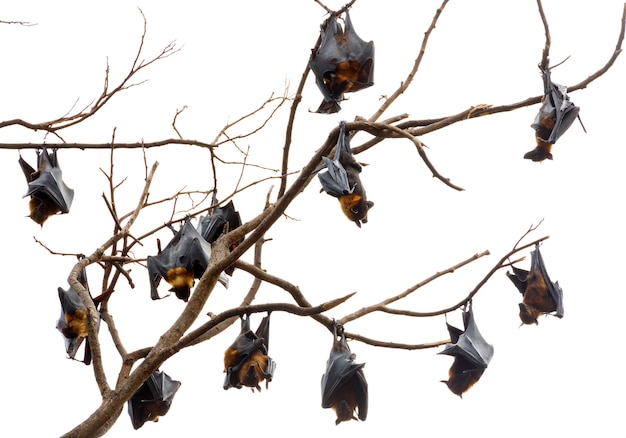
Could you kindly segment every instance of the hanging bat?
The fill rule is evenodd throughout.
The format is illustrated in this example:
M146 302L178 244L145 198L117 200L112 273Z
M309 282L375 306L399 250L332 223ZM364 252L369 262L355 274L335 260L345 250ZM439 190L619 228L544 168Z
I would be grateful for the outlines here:
M347 343L343 327L335 323L333 330L333 344L326 367L326 371L321 380L322 402L322 408L332 408L335 412L337 417L335 422L337 426L341 421L357 420L353 411L358 410L358 419L365 421L367 417L368 405L368 387L363 370L365 363L355 364L356 355L351 352Z
M224 371L226 375L223 387L226 390L232 387L239 389L243 386L250 387L253 393L255 388L260 392L261 390L260 383L265 380L267 388L272 379L276 366L275 362L268 356L269 346L269 335L270 313L262 319L255 333L251 331L250 326L249 315L241 317L241 332L230 347L226 349L224 356Z
M345 31L337 21L337 14L333 12L321 28L321 43L317 51L312 54L309 65L316 78L316 83L323 95L324 99L316 112L326 114L335 113L341 110L339 102L344 99L343 94L347 92L355 92L373 85L374 71L374 43L371 41L367 43L358 36L353 27L348 11L345 12Z
M160 416L164 416L169 410L174 396L180 387L182 382L171 379L165 372L157 371L152 374L147 379L128 401L128 410L134 429L136 430L143 426L145 422L150 421L157 422Z
M56 149L50 155L45 145L44 145L41 151L37 151L37 170L34 169L20 156L18 161L26 178L28 185L28 190L24 197L29 196L31 197L29 204L30 212L29 217L35 222L42 226L49 217L58 213L64 214L69 212L74 196L74 190L68 187L62 179L62 172L59 166Z
M86 307L75 290L71 286L68 290L58 287L58 294L61 305L61 314L56 326L63 336L65 341L65 346L66 352L69 358L75 360L76 355L84 340L85 341L84 354L82 362L88 366L91 362L91 350L88 337L87 320L88 315ZM85 269L82 269L79 273L77 278L80 283L89 291ZM93 300L97 310L102 296ZM100 316L98 312L97 316L99 328ZM81 255L79 259L85 257Z
M215 207L210 216L201 216L199 220L197 229L199 233L205 240L211 244L217 240L223 234L231 231L243 225L238 211L236 211L232 200L223 207ZM234 271L234 266L230 266L223 271L231 277ZM240 240L232 244L230 248L231 253L245 238L241 238Z
M362 169L352 154L349 142L349 134L346 129L344 120L340 124L340 130L334 157L331 161L328 157L322 157L326 171L318 173L318 177L325 192L339 200L341 208L346 217L361 227L361 223L367 223L368 212L374 205L373 201L368 201L359 175Z
M544 85L544 95L541 106L533 124L530 126L536 131L535 136L537 144L536 148L526 153L523 158L538 162L548 159L553 159L551 152L552 145L564 134L574 121L578 116L580 108L571 102L567 93L567 87L553 83L551 80L549 67L543 68L540 64Z
M519 304L520 311L519 316L524 324L538 324L538 318L540 314L549 314L554 313L559 318L564 317L563 296L563 292L558 282L552 282L549 277L539 249L539 244L536 244L535 251L532 252L530 272L513 266L513 273L507 272L509 278L523 295L522 303Z
M463 312L464 330L461 330L446 323L452 343L447 345L439 354L446 354L454 357L454 361L449 371L449 379L441 382L446 383L451 392L462 398L462 394L468 390L480 379L488 365L493 355L494 350L493 346L487 343L479 331L474 320L471 301Z
M189 298L191 289L195 283L194 278L201 278L207 267L211 252L211 246L199 233L191 223L189 216L181 228L167 246L155 256L147 256L147 264L151 288L151 298L155 300L160 299L157 288L162 277L173 287L169 290L174 292L178 298L186 302ZM222 272L218 280L227 288L228 286L228 278Z

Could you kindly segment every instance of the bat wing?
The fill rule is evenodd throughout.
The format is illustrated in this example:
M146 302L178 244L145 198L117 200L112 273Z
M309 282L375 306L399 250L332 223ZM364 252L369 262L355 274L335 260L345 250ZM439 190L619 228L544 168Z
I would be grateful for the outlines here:
M348 12L346 12L345 31L337 21L337 15L333 12L321 29L321 42L318 49L311 58L309 65L316 78L316 83L323 95L324 99L317 111L319 113L336 113L341 109L338 102L344 99L343 93L357 91L373 85L374 42L367 43L358 36L352 24Z
M544 99L539 111L534 122L531 126L538 131L541 129L541 121L545 118L552 119L553 125L548 138L542 138L546 143L553 144L566 132L578 116L580 108L575 105L571 102L567 93L567 87L553 83L551 79L550 69L542 69L542 75L544 83Z
M327 170L324 172L318 173L318 177L322 185L324 191L330 195L338 198L352 193L355 187L350 187L346 170L342 162L349 162L350 158L356 163L351 153L345 129L345 121L340 122L340 130L334 156L332 160L326 157L322 157L324 164Z
M58 294L61 305L61 311L59 319L56 326L59 331L64 336L65 349L69 358L74 359L79 349L86 337L79 334L85 335L86 327L82 325L87 323L79 320L81 313L86 317L86 309L77 293L71 288L67 290L59 287ZM76 326L73 329L68 326L69 322Z
M470 301L469 309L463 313L465 331L462 332L458 329L451 327L448 323L448 328L453 343L448 345L438 354L446 354L454 357L454 362L449 371L449 381L444 381L452 392L460 396L478 381L487 367L493 355L493 346L487 343L480 333L475 323Z
M530 272L525 270L511 266L514 273L507 272L506 275L513 283L519 291L520 293L524 294L526 289L528 273Z
M74 190L68 187L64 182L62 178L62 171L58 165L58 161L55 150L50 156L45 145L42 150L38 155L38 168L37 172L33 172L31 167L20 158L20 163L28 181L29 180L28 171L30 171L30 180L28 183L28 190L24 197L29 196L46 195L57 205L62 213L68 213L72 203L74 195Z
M263 344L267 352L269 352L269 341L270 319L270 312L262 320L257 329L255 333L258 339L263 339Z
M167 246L158 255L147 257L147 264L151 288L151 296L153 300L160 299L157 288L162 277L169 282L179 298L186 302L189 297L190 289L194 282L193 278L201 278L208 265L211 252L210 244L200 235L188 217L181 229L175 235ZM228 288L228 279L224 274L220 274L220 282Z
M358 407L358 418L363 421L367 418L368 406L368 387L363 370L364 363L359 364L355 362L355 355L351 353L343 332L338 340L336 335L327 364L326 371L321 378L322 408L335 408L338 418L336 424L342 421L346 421L352 418L354 409ZM347 407L342 409L342 404Z
M447 328L451 341L452 344L456 344L463 333L463 330L457 328L453 326L448 323L446 323Z
M212 243L216 241L225 231L225 225L228 224L227 231L232 231L242 225L240 214L236 211L232 200L223 207L216 207L211 216L206 216L200 217L197 230L207 242ZM232 275L234 271L234 267L230 266L223 271L228 275ZM244 240L243 236L240 240L231 245L230 250L232 251Z
M354 92L372 86L374 82L374 42L366 42L357 34L351 21L348 10L346 11L345 30L349 43L349 59L358 59L358 72L356 76L356 80L351 81L349 87L345 92Z
M165 415L169 410L174 396L180 387L182 382L173 380L164 372L157 371L152 374L147 379L128 401L128 410L134 429L136 430L143 426L146 421L158 421L158 417Z
M483 369L487 367L493 355L494 350L493 346L486 342L475 323L471 306L463 315L465 331L459 335L456 343L448 344L440 354L444 354L456 357L459 356L466 360L476 369Z
M260 389L259 382L264 379L268 382L271 381L277 364L268 356L269 328L269 313L261 322L255 334L250 328L249 316L241 316L241 329L240 333L233 343L226 351L224 358L224 365L226 374L223 387L226 390L232 387L240 388L244 385ZM250 373L246 379L246 372L239 374L243 369ZM254 367L249 366L254 363ZM240 378L243 378L243 383Z
M538 269L543 277L546 285L547 285L549 294L556 304L556 309L555 316L561 319L564 315L563 294L562 289L557 282L552 282L548 274L542 257L539 248L539 244L537 244L535 249L532 253L532 269Z
M310 67L314 74L316 79L316 84L323 95L324 99L317 111L319 113L336 113L341 109L337 101L343 100L343 93L333 93L330 87L330 82L339 62L343 59L343 55L337 42L337 38L341 36L342 32L342 28L337 21L337 15L333 13L321 28L321 43L317 51L311 58L310 63Z
M216 207L211 215L207 217L201 217L198 226L198 230L202 237L210 243L215 242L221 235L224 231L224 225L228 223L228 231L232 231L242 225L241 219L238 211L236 211L232 200L223 207Z
M77 292L71 286L68 290L58 287L58 294L61 305L61 310L59 319L56 328L60 331L64 338L66 352L69 358L76 360L76 355L79 349L85 340L84 355L82 362L89 366L91 359L91 354L88 337L87 328L87 310ZM89 292L89 289L86 278L86 273L84 269L78 274L78 279ZM99 329L100 321L100 314L97 312L97 329Z

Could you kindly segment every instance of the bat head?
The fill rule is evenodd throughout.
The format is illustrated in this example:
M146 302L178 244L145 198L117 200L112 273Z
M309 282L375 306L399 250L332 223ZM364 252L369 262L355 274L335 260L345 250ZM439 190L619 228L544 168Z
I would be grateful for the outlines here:
M552 160L553 156L551 153L551 144L541 142L543 143L537 146L536 148L524 154L524 159L528 159L534 162L540 162L546 159Z
M519 316L523 324L529 325L532 324L538 325L538 317L540 313L538 309L535 308L524 303L519 303L520 313L519 311Z
M367 199L356 192L340 197L339 200L342 210L345 216L352 221L360 228L362 223L368 223L368 220L367 216L369 211L375 204L371 201L365 200Z
M357 419L354 415L354 407L349 404L346 400L340 400L334 408L337 417L334 423L337 425L344 421L357 420Z

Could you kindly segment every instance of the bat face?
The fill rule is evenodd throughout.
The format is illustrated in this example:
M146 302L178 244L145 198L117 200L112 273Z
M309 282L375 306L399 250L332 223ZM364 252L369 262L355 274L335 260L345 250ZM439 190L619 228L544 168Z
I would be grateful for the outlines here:
M351 152L349 141L349 136L345 128L345 122L340 122L340 131L335 153L333 160L323 156L325 171L318 173L318 177L325 192L339 200L342 211L347 218L356 223L357 226L361 227L361 223L367 223L368 212L374 205L373 201L368 201L363 185L360 179L361 166L356 161Z
M211 252L210 244L202 237L187 218L184 224L167 246L157 256L148 256L147 263L151 287L151 296L153 300L160 299L157 289L162 277L173 287L169 290L174 292L179 299L187 302L196 278L201 278L208 265ZM227 288L229 279L220 273L220 282Z
M343 93L358 91L373 85L374 67L374 43L371 41L367 43L356 34L348 13L346 10L345 21L345 31L337 21L337 16L334 12L322 26L321 35L321 43L318 49L312 56L310 62L310 67L316 78L316 83L325 98L316 112L320 113L337 113L340 109L339 102L344 99Z
M76 355L81 345L85 342L83 363L89 365L91 361L91 353L88 341L87 318L87 309L76 291L71 286L68 290L58 287L58 294L61 305L61 312L56 327L60 331L64 338L66 353L70 359L77 360ZM88 291L89 289L87 283L85 270L83 269L77 278ZM99 326L100 316L98 313L98 328Z
M441 382L446 383L451 392L461 397L468 390L479 380L487 367L493 355L494 347L486 342L479 331L474 320L472 308L470 303L467 310L463 314L464 325L465 329L464 331L447 324L452 343L447 345L440 354L446 354L454 357L454 361L449 371L449 379Z
M180 387L182 382L173 380L164 372L157 371L152 374L149 377L128 401L128 410L134 429L136 430L143 426L145 422L150 421L157 422L160 416L165 415L169 410L174 396Z
M30 211L30 216L32 220L41 225L51 216L60 213L68 213L72 203L74 195L74 191L65 184L62 179L62 172L59 166L56 151L49 154L45 145L37 156L37 170L33 169L21 156L18 161L26 178L28 185L28 190L24 197L28 196L32 197L29 203Z
M269 313L261 322L255 333L250 330L249 316L241 318L241 332L232 345L224 353L224 368L226 375L223 387L226 390L232 387L239 389L243 386L250 387L253 393L255 389L261 391L260 383L265 380L267 389L269 383L272 379L276 366L275 362L268 356L269 344Z
M563 291L557 282L552 282L547 273L543 259L539 250L539 244L532 253L531 264L531 270L529 271L513 267L513 273L507 272L507 275L523 295L523 299L519 306L520 308L520 318L524 324L538 324L538 317L542 314L550 314L554 313L557 317L562 318L564 314L563 299Z
M197 229L199 233L205 240L211 244L217 240L223 234L229 232L241 226L242 222L238 211L236 211L232 200L223 207L216 207L210 216L204 216L200 217ZM230 266L224 270L225 274L232 276L235 267ZM241 238L238 242L233 243L230 248L231 253L245 238Z
M579 107L575 106L569 99L567 92L567 87L556 84L551 81L549 69L544 69L542 73L544 84L544 95L542 104L533 124L530 126L536 131L535 136L537 144L535 149L525 154L523 158L538 162L548 159L553 159L551 152L552 145L567 131L579 114Z
M326 371L321 380L322 400L322 408L332 408L337 416L335 424L345 421L356 419L354 410L358 411L358 419L365 421L367 417L368 405L368 386L363 371L364 363L359 364L355 363L355 355L351 353L342 328L335 325L333 346L326 367ZM341 332L337 337L337 330Z

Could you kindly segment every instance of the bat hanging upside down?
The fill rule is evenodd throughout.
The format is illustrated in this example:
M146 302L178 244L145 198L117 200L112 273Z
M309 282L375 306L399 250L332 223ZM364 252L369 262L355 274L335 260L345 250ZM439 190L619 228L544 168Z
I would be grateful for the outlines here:
M267 389L269 383L272 379L276 366L275 362L268 356L269 346L269 335L270 313L262 319L256 332L251 332L249 316L241 316L241 332L232 345L224 353L224 370L227 374L223 386L225 390L234 387L239 389L243 386L250 387L253 393L255 389L261 391L260 383L265 380Z
M533 124L530 126L536 131L535 136L537 144L536 148L526 153L523 158L538 162L548 159L553 159L551 152L552 146L568 129L577 117L580 122L579 112L580 108L573 104L569 99L567 92L567 87L553 83L550 76L550 70L546 67L545 69L541 67L544 86L544 95L541 106Z
M74 196L74 190L68 187L64 182L62 178L62 172L59 166L56 150L49 154L47 149L44 145L42 150L37 152L37 170L34 169L20 156L18 161L26 178L28 185L28 190L24 197L29 196L31 197L29 204L30 212L30 217L33 221L42 226L49 217L58 213L64 214L69 212Z
M362 169L352 154L349 142L349 134L346 130L345 120L340 125L340 130L334 157L331 161L328 157L322 157L324 164L320 170L327 169L317 174L325 192L339 200L341 208L345 216L361 228L361 223L367 223L368 212L375 204L367 200L367 196L359 175Z
M157 422L160 417L165 415L169 410L174 396L180 387L182 383L172 379L166 373L157 370L152 374L147 379L128 401L128 412L135 430L139 429L148 421Z
M173 287L169 290L174 292L179 299L187 302L196 279L201 278L207 268L211 252L211 245L201 236L188 217L179 231L175 235L167 246L155 256L147 256L147 265L151 289L151 298L155 300L160 299L157 288L162 277ZM228 288L228 277L221 273L218 281Z
M482 336L476 325L473 314L471 300L467 309L463 311L464 331L461 330L446 323L452 343L447 345L443 351L439 353L449 355L454 357L454 361L449 371L449 379L441 382L446 383L451 392L461 397L468 390L481 378L489 363L493 355L494 350L492 345L488 344Z
M337 21L337 14L333 13L322 26L321 33L321 43L317 51L311 56L310 67L316 78L316 83L323 95L324 99L316 112L328 114L340 111L339 101L344 100L344 93L358 91L373 85L374 71L374 44L371 40L368 44L357 35L352 24L348 11L346 11L345 20L345 31Z
M358 420L366 421L368 410L368 385L363 371L364 363L359 364L355 362L356 355L351 352L347 343L343 327L335 322L333 329L333 344L326 368L326 372L322 377L321 385L322 391L322 408L332 408L335 412L337 417L335 423L337 425L342 422L357 419L354 415L355 410L358 411Z
M513 266L513 273L507 272L509 278L523 295L522 303L519 304L520 311L519 315L521 320L524 324L538 324L538 317L542 314L549 314L554 313L558 318L562 318L564 314L563 297L563 292L558 282L552 282L549 277L539 249L539 244L537 244L535 249L532 253L530 272Z

